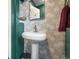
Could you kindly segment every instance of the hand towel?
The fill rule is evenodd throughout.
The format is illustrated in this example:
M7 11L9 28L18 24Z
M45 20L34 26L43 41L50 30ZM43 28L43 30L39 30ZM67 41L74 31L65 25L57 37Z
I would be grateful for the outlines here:
M65 29L70 27L70 8L67 4L62 10L60 19L59 30L58 28L59 32L61 32L65 31L67 30Z

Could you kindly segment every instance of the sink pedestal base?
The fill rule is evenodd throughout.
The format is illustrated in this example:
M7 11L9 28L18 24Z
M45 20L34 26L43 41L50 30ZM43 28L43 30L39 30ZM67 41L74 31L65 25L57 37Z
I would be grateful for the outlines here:
M32 50L31 59L39 59L39 44L37 43L32 43Z

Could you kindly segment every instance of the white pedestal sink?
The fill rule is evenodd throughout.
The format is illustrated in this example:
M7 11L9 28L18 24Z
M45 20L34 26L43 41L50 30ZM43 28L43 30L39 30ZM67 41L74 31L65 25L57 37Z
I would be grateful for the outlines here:
M31 59L39 59L39 43L37 43L45 40L46 40L46 33L33 32L26 32L22 33L22 36L24 39L32 41L32 50Z

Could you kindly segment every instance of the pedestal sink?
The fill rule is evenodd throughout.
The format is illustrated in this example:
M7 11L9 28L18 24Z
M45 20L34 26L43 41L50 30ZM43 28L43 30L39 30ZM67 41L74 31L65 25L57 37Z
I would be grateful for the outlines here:
M22 33L22 36L24 39L32 41L32 48L31 59L39 59L39 43L37 43L45 40L46 40L46 33L34 32L26 32Z

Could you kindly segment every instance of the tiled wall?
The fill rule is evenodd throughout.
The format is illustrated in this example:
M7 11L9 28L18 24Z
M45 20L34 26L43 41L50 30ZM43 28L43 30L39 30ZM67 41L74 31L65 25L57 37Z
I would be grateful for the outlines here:
M46 32L45 25L45 19L42 20L38 19L40 20L35 20L31 21L26 19L26 24L27 22L26 27L26 31L34 31L34 26L37 25L38 31L41 32ZM23 16L27 18L29 10L28 12L28 10L29 6L28 8L28 2L26 0L24 3L20 4L20 6L19 10L20 8L19 17L23 17ZM31 11L30 15L33 17L35 16L32 16L33 14L37 13L36 9L30 9ZM37 15L38 14L36 14L36 15Z
M59 23L60 19L60 15L63 7L64 5L64 1L66 0L47 0L45 4L45 8L46 12L45 10L46 16L45 20L46 22L47 36L49 49L51 54L51 59L65 59L65 41L64 43L65 39L65 33L61 32L58 32Z

